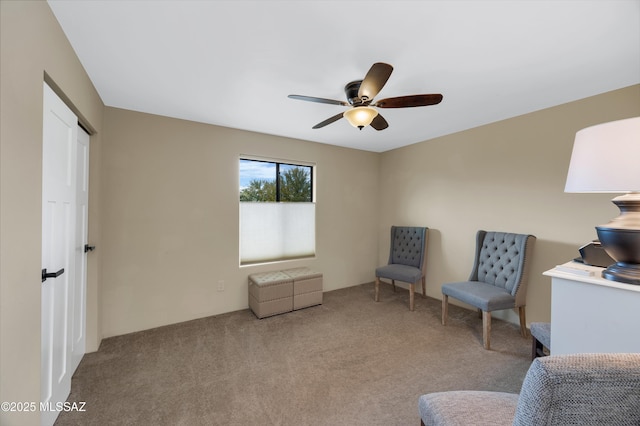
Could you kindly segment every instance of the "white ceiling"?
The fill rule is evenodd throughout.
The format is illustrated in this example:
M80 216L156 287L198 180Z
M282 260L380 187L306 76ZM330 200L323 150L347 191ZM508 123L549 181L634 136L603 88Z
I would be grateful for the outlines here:
M51 7L104 103L108 106L376 152L381 152L582 98L640 83L640 0L541 0L309 1L238 0L162 1L106 1L48 0ZM395 67L392 75L376 99L414 94L443 93L444 99L440 105L416 108L380 110L390 127L379 132L370 127L360 131L343 119L316 131L310 127L346 109L346 107L288 99L286 95L295 94L345 100L344 84L363 78L373 62L387 62Z

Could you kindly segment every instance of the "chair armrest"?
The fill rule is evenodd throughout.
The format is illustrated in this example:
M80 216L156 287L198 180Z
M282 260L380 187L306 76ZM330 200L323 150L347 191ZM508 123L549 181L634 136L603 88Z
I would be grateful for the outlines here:
M514 418L518 400L518 395L504 392L474 391L451 391L447 392L440 392L423 395L419 398L419 410L422 421L425 426L441 426L457 424L462 425L470 425L475 424L479 425L506 426L511 426Z

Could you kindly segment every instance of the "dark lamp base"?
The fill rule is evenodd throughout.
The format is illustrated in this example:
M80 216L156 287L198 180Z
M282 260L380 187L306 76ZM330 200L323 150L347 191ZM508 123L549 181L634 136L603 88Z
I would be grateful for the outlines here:
M640 264L633 264L618 262L618 263L611 265L602 272L602 277L609 280L619 282L630 284L640 285Z
M631 284L640 285L640 192L635 192L616 197L612 201L620 210L620 215L605 225L596 227L599 240L607 253L616 262L601 273L604 279Z

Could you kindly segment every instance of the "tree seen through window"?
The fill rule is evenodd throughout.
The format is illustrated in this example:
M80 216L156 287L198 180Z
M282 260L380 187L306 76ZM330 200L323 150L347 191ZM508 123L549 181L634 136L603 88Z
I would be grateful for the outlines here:
M240 159L240 202L312 202L312 166L307 166L254 160Z

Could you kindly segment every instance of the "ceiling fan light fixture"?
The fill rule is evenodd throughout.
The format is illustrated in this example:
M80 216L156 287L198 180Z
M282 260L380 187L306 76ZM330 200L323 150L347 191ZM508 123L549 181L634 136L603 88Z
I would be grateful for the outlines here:
M366 126L370 125L374 118L378 115L378 111L372 107L366 106L360 106L349 109L342 114L349 122L353 126L358 128L361 130Z

